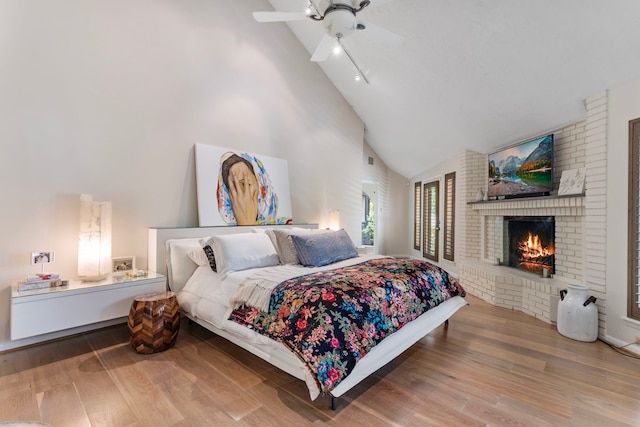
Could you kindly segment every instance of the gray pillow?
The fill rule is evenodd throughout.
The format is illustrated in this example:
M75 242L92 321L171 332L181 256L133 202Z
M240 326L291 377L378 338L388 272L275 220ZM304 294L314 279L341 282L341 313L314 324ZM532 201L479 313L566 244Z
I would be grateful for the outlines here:
M290 236L295 235L320 234L328 231L327 230L307 229L270 229L265 232L271 239L278 253L281 264L300 264L297 253Z

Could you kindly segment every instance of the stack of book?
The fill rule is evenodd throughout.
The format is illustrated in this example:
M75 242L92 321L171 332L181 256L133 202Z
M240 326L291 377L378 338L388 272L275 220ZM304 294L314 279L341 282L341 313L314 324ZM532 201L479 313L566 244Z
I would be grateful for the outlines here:
M63 282L60 278L58 274L52 273L42 273L34 276L29 276L25 281L18 284L18 291L38 289L62 286Z
M147 275L147 271L143 270L136 269L129 271L128 271L125 273L127 277L134 278L142 277L146 277Z

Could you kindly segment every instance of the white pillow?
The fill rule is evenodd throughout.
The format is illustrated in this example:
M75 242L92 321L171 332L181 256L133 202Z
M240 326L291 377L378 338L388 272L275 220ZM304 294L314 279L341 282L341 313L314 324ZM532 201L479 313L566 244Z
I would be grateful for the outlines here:
M253 232L256 233L264 233L268 230L270 230L273 228L268 228L264 227L266 228L253 228Z
M202 243L202 247L201 250L193 249L187 254L190 259L199 266L209 265L213 272L217 272L217 266L215 258L214 249L213 251L214 243L213 238L211 237Z
M205 253L203 249L201 248L194 248L187 254L190 259L199 266L204 266L209 265L209 262Z
M167 271L170 289L178 293L196 269L196 265L189 261L188 253L195 249L202 251L203 238L190 238L188 239L169 239L165 242L165 246L167 261Z
M268 236L262 233L242 233L240 234L234 234L214 236L214 251L218 272L225 273L232 271L239 271L254 268L272 266L279 264L278 254L273 244Z

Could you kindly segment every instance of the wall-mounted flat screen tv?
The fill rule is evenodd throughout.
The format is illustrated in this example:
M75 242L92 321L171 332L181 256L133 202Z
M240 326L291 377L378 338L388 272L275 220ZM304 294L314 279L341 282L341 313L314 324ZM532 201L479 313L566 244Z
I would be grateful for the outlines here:
M553 134L551 134L518 144L488 155L488 190L487 195L489 199L498 199L547 195L552 191L553 183Z

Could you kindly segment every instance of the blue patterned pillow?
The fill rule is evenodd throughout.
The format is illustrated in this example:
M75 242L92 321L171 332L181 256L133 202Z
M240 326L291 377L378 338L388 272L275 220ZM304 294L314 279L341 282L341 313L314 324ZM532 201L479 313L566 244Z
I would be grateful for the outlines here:
M308 267L317 267L327 265L339 261L359 256L358 252L346 231L342 229L338 231L316 234L317 233L294 235L289 236L294 244L300 263Z

